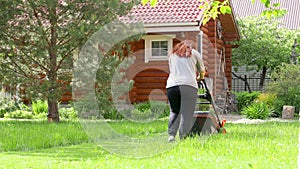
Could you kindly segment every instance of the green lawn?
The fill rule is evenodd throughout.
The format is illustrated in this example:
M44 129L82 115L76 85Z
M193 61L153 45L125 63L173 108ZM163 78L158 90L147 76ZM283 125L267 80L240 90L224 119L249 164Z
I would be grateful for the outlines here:
M59 124L50 124L46 122L30 121L0 121L0 168L102 168L180 168L220 168L224 169L241 168L274 169L278 168L289 169L297 168L299 124L298 122L271 122L260 124L226 124L227 134L215 134L208 137L200 137L190 138L180 142L172 143L166 143L165 133L167 122L166 120L162 120L148 123L118 122L112 122L106 123L114 130L120 133L136 140L143 140L149 138L165 138L157 142L153 140L154 144L143 144L144 146L137 149L140 156L129 156L133 154L120 153L123 151L129 151L126 146L127 142L120 142L113 150L112 147L106 147L109 140L116 141L110 138L102 139L100 141L108 141L104 144L97 139L91 140L93 136L89 138L82 129L86 127L78 122L63 122ZM148 151L160 152L149 157L146 157Z

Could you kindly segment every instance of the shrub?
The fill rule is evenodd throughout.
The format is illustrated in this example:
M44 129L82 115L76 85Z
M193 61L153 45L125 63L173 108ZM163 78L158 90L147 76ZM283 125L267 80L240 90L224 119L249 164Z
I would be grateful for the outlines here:
M148 102L143 102L139 103L135 103L134 105L135 109L137 109L143 112L149 110L151 106L152 105Z
M256 102L260 102L264 103L271 109L273 108L274 104L274 103L276 100L277 99L275 94L269 93L261 93L256 100Z
M270 93L274 93L276 95L276 99L274 103L274 107L275 111L279 113L279 115L281 115L283 106L286 105L294 106L295 108L295 115L298 115L298 113L300 109L300 87L299 83L300 79L300 65L283 64L277 68L277 70L272 73L271 77L273 81L267 86L266 91Z
M16 101L8 94L3 91L0 91L0 118L3 118L5 113L8 113L17 110L23 110L28 111L31 109L23 103L21 102Z
M60 118L65 119L76 119L78 116L77 110L76 112L73 107L70 108L60 108L59 111Z
M150 109L143 111L142 111L138 109L135 109L131 111L131 118L132 120L143 121L148 121L153 119L153 115Z
M36 119L42 119L46 120L47 118L47 114L36 114L38 115L33 115L33 118Z
M135 109L136 109L142 112L148 112L150 109L151 116L154 118L161 118L165 117L169 115L169 106L165 102L159 101L146 101L148 102L137 103L139 104L134 104Z
M0 106L0 118L3 118L5 113L7 113L13 111L14 111L18 108L16 103L13 101L4 101L6 102L2 102Z
M241 114L246 116L247 118L252 119L264 119L268 118L271 114L271 110L269 109L267 104L265 103L253 102L255 103L253 103L247 107L244 107L242 111L241 110Z
M0 91L0 118L3 118L5 113L13 111L17 109L18 107L17 103L11 98L3 91Z
M38 100L32 103L32 110L34 114L35 115L42 114L46 114L48 111L48 106L46 101Z
M15 110L17 111L8 112L4 114L4 118L8 118L23 119L32 119L33 117L33 113L29 111L23 110Z
M98 106L96 102L95 101L94 95L90 94L87 95L87 96L79 98L75 98L77 99L77 101L73 103L75 109L78 113L78 117L81 118L96 119L101 117L100 113L95 111L90 111L92 110L96 110L94 109Z
M258 98L260 94L259 92L250 92L252 93L246 92L238 92L237 94L236 92L237 101L238 101L237 105L238 111L241 111L243 108L248 106L252 104L254 100Z
M170 112L169 114L170 110L169 105L164 102L160 101L151 101L149 102L150 106L150 110L153 114L155 118L161 118L169 116Z
M275 94L271 93L261 93L257 99L255 100L256 102L265 103L272 112L271 116L274 117L278 117L280 116L279 112L273 110L275 110L275 103L277 102L277 98Z

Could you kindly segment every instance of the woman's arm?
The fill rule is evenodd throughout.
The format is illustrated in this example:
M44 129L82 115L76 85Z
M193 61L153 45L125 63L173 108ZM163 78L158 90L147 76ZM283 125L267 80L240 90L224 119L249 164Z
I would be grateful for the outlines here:
M199 73L197 79L204 79L206 71L203 60L201 55L198 51L193 49L192 51L192 55L196 58L197 62L197 65L196 66Z

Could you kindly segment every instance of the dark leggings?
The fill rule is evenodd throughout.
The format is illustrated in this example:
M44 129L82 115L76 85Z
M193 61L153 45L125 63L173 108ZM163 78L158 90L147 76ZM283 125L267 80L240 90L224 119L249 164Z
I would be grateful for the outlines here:
M189 133L194 123L193 113L194 115L194 113L197 96L197 89L191 86L185 85L178 85L180 86L176 86L169 88L167 88L167 94L170 105L170 115L168 127L168 131L169 135L171 135L175 136L179 128L179 134L180 138L182 138L186 137Z

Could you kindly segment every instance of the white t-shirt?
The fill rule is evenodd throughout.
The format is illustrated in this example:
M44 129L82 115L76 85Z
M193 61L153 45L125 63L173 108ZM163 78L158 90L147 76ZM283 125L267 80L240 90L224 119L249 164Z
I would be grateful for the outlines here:
M196 69L197 60L200 64L200 68L203 72L205 70L202 57L200 53L197 51L193 49L192 52L192 56L190 57L180 57L175 54L172 54L169 58L169 70L170 72L167 81L166 89L174 86L183 85L188 85L193 87L198 88L197 82L196 79L196 73L197 67Z

